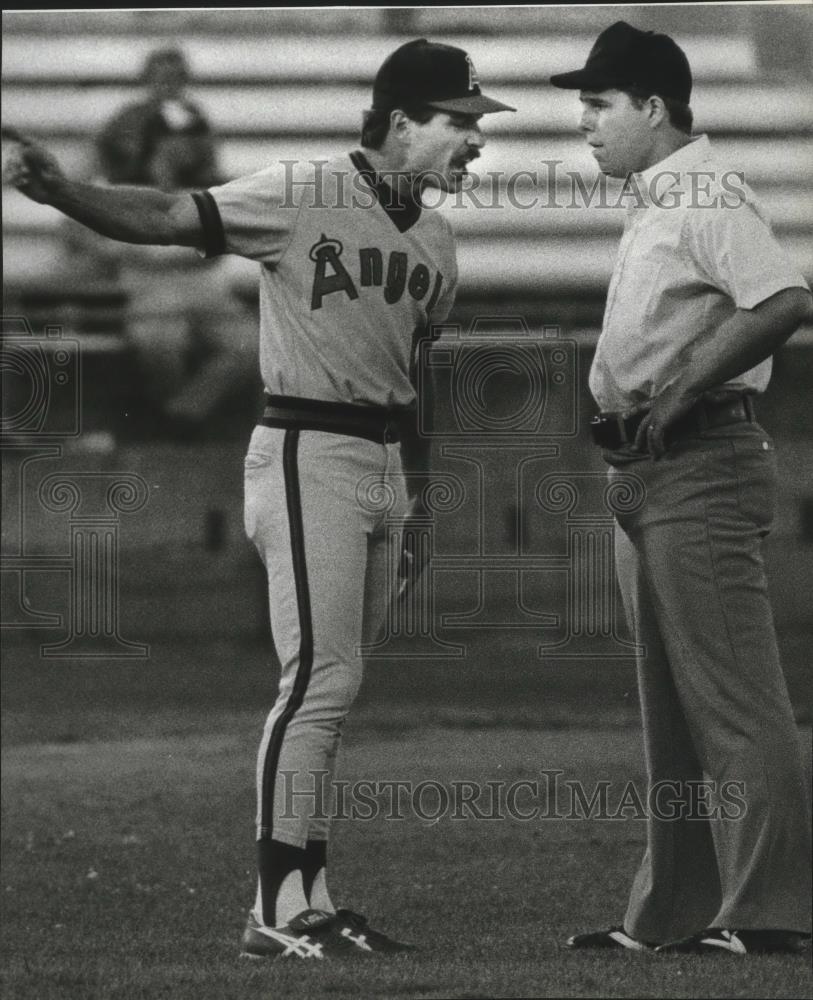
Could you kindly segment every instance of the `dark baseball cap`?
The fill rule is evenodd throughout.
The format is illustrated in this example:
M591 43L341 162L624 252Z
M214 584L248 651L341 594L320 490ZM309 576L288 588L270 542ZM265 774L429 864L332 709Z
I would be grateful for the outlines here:
M515 111L516 109L482 94L477 75L469 55L460 48L418 39L400 46L384 61L375 78L373 89L373 108L377 110L427 107L449 112L472 114L483 114L501 111Z
M583 69L551 76L550 81L555 87L595 91L634 89L689 103L692 86L692 74L686 55L670 36L649 31L639 30L620 20L601 33L592 48Z

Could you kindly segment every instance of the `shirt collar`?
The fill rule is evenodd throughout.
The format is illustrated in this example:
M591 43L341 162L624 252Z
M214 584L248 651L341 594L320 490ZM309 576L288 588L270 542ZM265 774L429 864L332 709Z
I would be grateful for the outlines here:
M672 174L671 178L667 177L658 185L658 189L661 193L672 187L681 178L673 175L684 175L710 158L710 143L706 133L693 138L686 144L662 160L636 175L637 182L646 202L650 204L649 192L654 179L664 174Z
M351 161L360 175L374 192L379 203L391 220L401 233L405 232L417 222L421 215L422 207L420 203L410 196L401 195L396 191L379 176L361 151L357 150L350 154Z

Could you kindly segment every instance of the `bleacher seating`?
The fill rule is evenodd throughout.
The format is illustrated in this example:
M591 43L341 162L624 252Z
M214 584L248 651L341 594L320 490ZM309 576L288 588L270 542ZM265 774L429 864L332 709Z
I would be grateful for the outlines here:
M580 63L596 31L595 15L572 9L538 9L507 18L505 12L443 8L333 10L316 20L316 12L188 12L125 12L4 15L3 120L46 140L69 172L86 176L93 171L92 139L105 119L138 92L136 77L147 53L159 45L177 41L187 54L196 80L192 92L206 110L222 143L222 165L228 177L250 172L276 159L320 159L357 145L361 111L368 105L371 79L382 58L406 37L424 34L468 48L490 92L516 106L519 113L495 116L484 123L489 142L476 167L487 184L518 171L538 171L537 207L527 210L508 204L498 210L477 210L470 198L448 199L443 206L459 235L460 311L468 314L496 303L574 327L597 326L624 213L598 207L576 211L553 207L545 183L550 160L589 180L597 169L574 128L579 113L576 95L553 90L546 82L550 74ZM753 39L744 30L731 31L732 22L698 15L681 19L676 34L690 57L696 82L693 104L697 130L710 132L721 155L741 168L772 214L777 235L809 279L813 277L809 183L811 163L808 131L813 112L813 97L803 80L763 81ZM50 277L66 267L57 232L59 214L3 188L5 283L8 297L45 288L59 300ZM235 275L249 294L256 280L255 265L234 261ZM570 195L563 184L554 204L568 204Z
M396 8L101 10L3 12L2 120L44 140L71 176L94 173L93 136L113 111L141 93L137 76L149 51L178 43L189 59L195 81L191 92L206 110L221 142L221 162L227 176L240 176L277 159L319 159L355 147L374 72L387 53L407 38L424 37L458 44L470 51L487 89L520 110L485 120L488 145L476 167L487 181L489 172L540 171L552 160L592 181L597 169L576 130L577 96L549 88L548 76L581 64L598 31L616 17L673 33L689 55L695 79L693 103L697 130L709 132L722 157L742 169L773 220L778 239L813 281L811 58L804 59L803 31L793 33L794 18L809 29L811 7L800 5L667 5L600 9L593 6ZM144 396L123 324L125 295L110 279L77 279L58 234L61 215L2 187L5 316L24 317L36 333L57 324L83 348L83 426L100 440L138 441L121 466L156 478L147 518L133 519L137 547L161 545L161 558L192 561L213 580L213 559L194 554L201 524L216 508L239 513L239 461L258 408L247 392L238 419L213 419L199 432L192 457L186 439L174 440ZM474 315L522 315L530 325L557 324L579 341L581 412L590 413L586 376L624 213L599 207L571 210L544 207L570 201L567 187L550 194L542 184L537 208L476 209L466 197L443 206L459 236L460 291L454 315L464 325ZM810 649L809 583L805 571L813 542L810 384L813 379L813 328L798 333L776 359L772 386L759 405L760 419L780 441L780 510L768 557L778 584L777 619L783 639ZM249 304L256 300L256 266L232 257L229 262ZM564 443L566 461L601 463L583 427L580 438ZM86 463L120 462L120 453L88 453ZM236 429L241 443L222 447L217 438Z

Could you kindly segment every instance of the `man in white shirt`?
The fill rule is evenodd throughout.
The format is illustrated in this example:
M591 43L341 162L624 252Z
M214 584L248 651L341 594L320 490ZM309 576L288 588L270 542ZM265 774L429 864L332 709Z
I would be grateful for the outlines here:
M582 130L603 173L627 179L630 203L589 383L602 414L593 423L594 438L603 448L611 482L622 470L633 471L645 485L645 502L636 510L617 514L616 556L619 581L629 622L643 651L638 666L649 791L669 787L669 809L649 816L647 849L632 887L624 925L571 937L569 946L715 953L800 952L810 934L810 827L797 731L778 655L760 544L772 521L776 480L774 444L755 419L753 398L767 388L772 354L811 313L810 289L778 245L742 176L718 164L706 136L691 138L691 71L685 55L671 38L617 22L600 35L583 69L552 77L553 86L581 91ZM700 786L708 788L709 800L697 801ZM742 805L730 809L736 793Z

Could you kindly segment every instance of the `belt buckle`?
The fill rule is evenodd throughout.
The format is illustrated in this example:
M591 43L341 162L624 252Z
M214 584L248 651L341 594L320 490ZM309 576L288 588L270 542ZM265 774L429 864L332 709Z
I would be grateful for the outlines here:
M616 449L627 443L628 439L623 420L616 414L604 413L593 417L590 421L590 432L595 444L610 449Z

